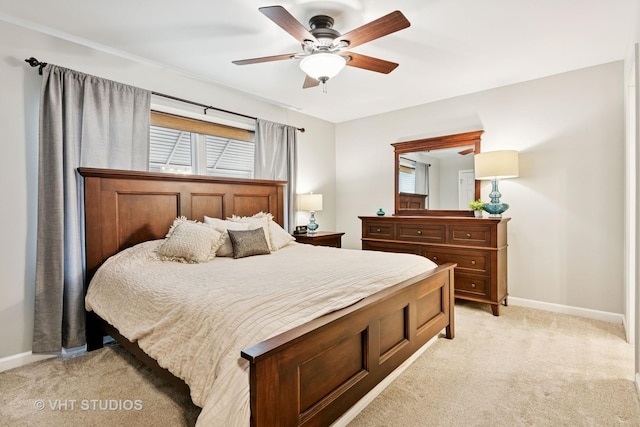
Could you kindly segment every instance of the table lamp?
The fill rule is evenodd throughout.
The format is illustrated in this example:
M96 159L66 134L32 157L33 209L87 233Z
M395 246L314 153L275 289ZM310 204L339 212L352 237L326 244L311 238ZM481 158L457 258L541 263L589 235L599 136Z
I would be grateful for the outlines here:
M500 201L501 194L498 190L498 183L500 179L513 178L519 176L518 152L514 150L496 151L479 153L474 156L474 164L475 178L478 180L490 180L492 184L492 190L489 195L490 199L490 203L485 204L483 209L490 214L490 217L501 217L503 213L509 208L509 205Z
M310 211L309 223L307 226L308 233L315 233L319 227L315 219L315 211L321 211L323 207L323 198L322 194L303 194L299 196L299 202L300 210L306 211Z

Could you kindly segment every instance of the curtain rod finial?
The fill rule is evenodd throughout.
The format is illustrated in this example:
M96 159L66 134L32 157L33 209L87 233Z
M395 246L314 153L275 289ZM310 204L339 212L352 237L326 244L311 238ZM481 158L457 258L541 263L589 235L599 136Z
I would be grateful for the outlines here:
M27 59L24 60L32 67L39 67L39 73L41 76L43 72L43 68L47 65L47 63L41 62L36 59L37 58L31 57Z

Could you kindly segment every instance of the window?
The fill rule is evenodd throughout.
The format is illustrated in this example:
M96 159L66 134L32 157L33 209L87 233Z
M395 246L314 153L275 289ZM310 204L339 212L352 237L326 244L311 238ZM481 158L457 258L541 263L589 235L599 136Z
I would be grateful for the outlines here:
M416 175L415 166L416 162L412 160L404 158L400 158L399 173L399 193L415 193L416 183Z
M151 111L149 163L149 171L158 172L197 174L243 178L254 178L254 132L246 130L164 113Z

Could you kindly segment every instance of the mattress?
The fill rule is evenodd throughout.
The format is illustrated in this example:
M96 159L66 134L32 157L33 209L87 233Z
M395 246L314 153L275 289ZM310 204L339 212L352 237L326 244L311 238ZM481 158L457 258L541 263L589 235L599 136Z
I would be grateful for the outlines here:
M383 289L437 267L428 259L415 255L341 249L292 243L270 254L237 259L218 257L208 263L190 264L158 260L154 251L163 240L143 242L108 259L96 273L89 286L85 302L87 307L119 330L124 337L135 342L161 366L190 385L192 402L203 408L198 420L198 426L248 426L250 414L249 399L249 363L240 356L240 350L331 312L348 306Z

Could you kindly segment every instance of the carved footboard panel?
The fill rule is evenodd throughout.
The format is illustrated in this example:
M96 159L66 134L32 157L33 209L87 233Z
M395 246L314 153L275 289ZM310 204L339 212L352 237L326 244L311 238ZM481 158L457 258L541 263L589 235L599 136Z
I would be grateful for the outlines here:
M400 284L363 300L356 304L244 350L242 356L251 362L250 371L252 426L328 425L334 421L435 335L445 328L447 338L454 338L453 303L453 264L440 267L434 272Z

